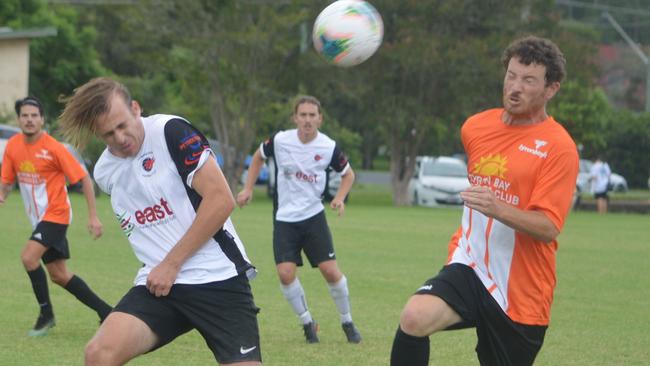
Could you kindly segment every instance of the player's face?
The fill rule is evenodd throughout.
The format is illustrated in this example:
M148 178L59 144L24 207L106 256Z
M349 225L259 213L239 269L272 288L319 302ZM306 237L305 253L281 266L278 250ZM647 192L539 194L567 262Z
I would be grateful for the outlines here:
M20 113L18 117L18 121L20 129L22 130L23 134L29 137L35 136L41 132L44 121L38 107L26 104L20 107Z
M513 117L533 118L540 114L545 114L545 108L546 104L553 96L559 88L559 83L555 82L547 85L545 77L546 68L545 66L533 63L527 65L520 63L518 58L513 57L509 62L504 81L503 92L503 101L504 109Z
M309 140L315 137L322 122L322 116L317 105L310 103L303 103L298 106L294 114L293 118L298 130L300 136Z
M107 145L112 154L122 158L136 156L142 145L144 138L144 127L140 118L141 112L139 104L135 101L132 101L129 106L124 99L117 94L114 94L111 99L109 112L100 118L97 123L96 135Z

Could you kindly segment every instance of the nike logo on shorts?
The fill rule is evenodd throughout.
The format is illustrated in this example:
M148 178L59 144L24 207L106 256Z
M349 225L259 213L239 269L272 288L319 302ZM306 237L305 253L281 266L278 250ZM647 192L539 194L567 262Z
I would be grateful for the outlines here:
M328 252L328 256L331 258L332 258L336 255L335 254L334 252L330 252L329 254Z
M247 354L256 349L258 347L254 346L250 348L244 348L243 346L241 347L240 348L240 353L243 355Z

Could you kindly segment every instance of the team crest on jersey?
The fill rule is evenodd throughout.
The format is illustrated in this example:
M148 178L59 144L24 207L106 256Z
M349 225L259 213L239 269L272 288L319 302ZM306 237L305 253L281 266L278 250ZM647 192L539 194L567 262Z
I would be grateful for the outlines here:
M132 233L135 228L135 225L129 220L131 220L131 216L127 216L127 212L125 210L122 214L118 213L115 214L118 221L122 230L127 237L128 239Z
M141 166L143 173L144 176L150 176L154 174L155 172L155 158L153 154L153 152L147 152L139 157L140 166Z
M320 161L323 157L321 155L317 154L314 156L314 160L316 161Z

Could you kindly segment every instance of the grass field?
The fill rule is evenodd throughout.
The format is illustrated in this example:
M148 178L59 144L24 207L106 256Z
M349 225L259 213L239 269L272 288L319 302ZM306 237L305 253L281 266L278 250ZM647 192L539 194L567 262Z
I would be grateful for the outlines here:
M347 344L338 322L338 314L318 271L304 268L299 272L311 311L321 325L321 344L306 345L298 321L281 294L275 272L271 246L271 203L260 190L251 205L235 212L233 219L260 274L252 283L257 304L262 310L259 316L264 364L273 366L296 365L387 365L393 337L404 302L422 282L436 273L446 259L446 242L459 222L460 209L391 208L389 194L379 188L361 187L354 190L343 219L327 211L340 265L349 280L354 318L365 339L360 345ZM558 258L558 283L550 327L537 365L650 365L650 275L649 216L622 214L597 215L589 212L577 212L570 216L561 237ZM1 252L0 273L3 283L0 299L0 365L82 365L84 345L98 328L97 317L63 289L51 285L51 295L58 323L46 338L30 339L24 336L35 320L38 310L28 279L18 258L30 231L19 195L14 192L0 211ZM85 203L82 196L74 193L72 200L76 218L69 230L72 254L69 267L110 303L116 303L129 287L139 265L112 215L107 196L101 196L98 204L106 235L94 242L85 231ZM197 333L191 332L164 348L135 360L129 365L202 365L215 364L211 354ZM431 365L476 365L474 330L463 330L437 334L431 338Z

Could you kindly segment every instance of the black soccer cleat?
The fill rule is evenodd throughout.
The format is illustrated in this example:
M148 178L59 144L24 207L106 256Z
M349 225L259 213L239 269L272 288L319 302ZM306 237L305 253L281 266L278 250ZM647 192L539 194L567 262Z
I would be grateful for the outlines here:
M346 336L349 343L360 343L362 339L361 335L357 328L355 326L353 322L345 322L347 323L342 323L342 328Z
M53 315L46 315L40 314L35 325L33 329L29 330L27 335L30 337L38 337L47 335L49 329L55 326L55 319Z
M303 325L303 329L307 344L308 343L319 343L319 339L317 333L319 331L319 327L317 323L314 321L311 322Z

